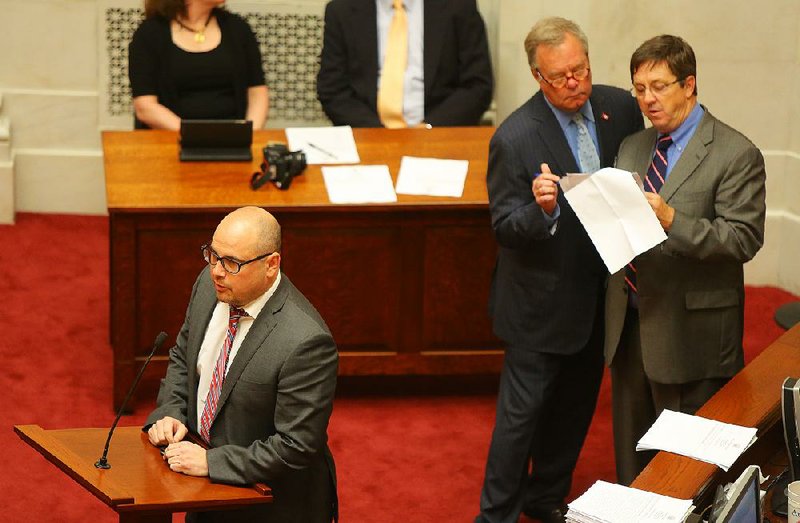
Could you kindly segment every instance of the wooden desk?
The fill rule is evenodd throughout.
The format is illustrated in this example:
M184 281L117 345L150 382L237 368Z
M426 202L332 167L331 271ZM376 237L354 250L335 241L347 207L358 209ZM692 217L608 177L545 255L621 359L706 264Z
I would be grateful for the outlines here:
M45 430L37 425L18 425L13 428L18 436L74 480L118 513L120 523L167 523L172 521L171 513L203 509L209 510L272 502L272 490L257 491L253 488L211 483L208 478L192 477L173 472L165 464L158 450L150 444L140 427L117 427L112 440L108 457L111 468L106 470L96 468L94 464L102 453L108 430L96 428Z
M219 220L232 209L250 204L264 207L274 213L283 227L283 269L324 316L340 349L340 375L462 375L499 373L502 357L499 341L493 337L487 313L488 292L496 248L491 232L485 178L489 140L493 127L420 130L355 129L354 133L362 164L387 164L395 180L402 155L470 160L464 195L460 199L400 195L397 203L377 205L330 205L319 166L310 166L283 192L268 183L256 192L249 188L248 181L262 159L261 147L269 141L285 141L283 130L255 132L252 163L179 163L176 133L161 131L105 132L103 138L107 199L110 218L111 340L114 352L114 405L119 405L158 332L165 329L173 340L181 326L193 281L204 265L199 246L209 240ZM166 357L160 356L148 370L139 393L154 396L153 383L165 373Z
M705 404L696 414L708 418L758 429L758 440L736 463L727 474L713 465L666 452L659 452L631 486L636 488L683 499L694 499L699 511L711 503L716 486L722 483L733 481L747 465L756 464L772 469L766 473L775 473L782 456L785 465L787 458L783 440L781 405L781 386L786 377L800 376L800 324L783 335L769 346Z

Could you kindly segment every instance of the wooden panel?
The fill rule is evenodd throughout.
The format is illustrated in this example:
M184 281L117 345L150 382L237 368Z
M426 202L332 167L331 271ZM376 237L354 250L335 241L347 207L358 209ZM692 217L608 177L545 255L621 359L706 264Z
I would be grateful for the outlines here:
M439 226L426 229L425 248L423 351L462 351L498 349L500 341L492 334L491 323L488 313L488 300L492 269L496 254L496 246L487 220L471 224Z
M200 246L209 240L211 234L206 230L188 229L176 227L152 229L141 227L137 235L137 289L136 314L138 319L137 344L139 356L148 354L156 335L162 330L168 333L170 343L175 339L183 323L192 288L196 278L200 271L207 266L200 253Z
M114 352L113 368L114 382L113 403L115 410L121 405L127 389L133 381L136 372L133 367L137 337L136 320L136 276L135 257L136 252L135 231L135 221L133 217L110 213L110 339Z
M396 229L389 227L337 227L333 224L321 224L316 227L284 227L284 250L283 269L293 282L317 309L328 324L341 351L396 351L398 346L399 282L396 275L401 274L400 253Z

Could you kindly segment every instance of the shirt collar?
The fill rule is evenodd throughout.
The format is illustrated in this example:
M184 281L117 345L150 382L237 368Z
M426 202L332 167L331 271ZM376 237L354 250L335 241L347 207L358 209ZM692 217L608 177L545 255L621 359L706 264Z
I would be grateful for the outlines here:
M393 8L394 0L376 0L377 5L382 8L391 12ZM406 11L413 9L417 2L417 0L403 0L403 3L406 8Z
M684 149L693 135L705 112L702 106L697 102L695 106L685 120L680 125L677 129L670 133L674 145L681 151ZM659 137L662 136L659 132Z
M575 113L566 112L552 105L545 95L544 99L553 112L562 128L566 128L572 120ZM588 101L578 110L583 116L587 120L591 122L595 121L590 100L586 100Z
M267 291L257 298L249 303L241 307L246 311L248 315L254 319L258 316L267 302L274 294L281 280L281 273L279 270L278 275L273 283Z

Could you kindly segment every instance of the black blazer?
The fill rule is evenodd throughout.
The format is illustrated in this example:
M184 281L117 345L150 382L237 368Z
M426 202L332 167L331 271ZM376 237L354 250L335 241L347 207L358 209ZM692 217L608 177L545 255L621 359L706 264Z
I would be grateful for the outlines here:
M133 97L144 95L156 95L160 103L180 116L179 105L179 92L170 73L172 63L170 51L173 45L169 20L159 15L143 21L136 30L129 44L129 78ZM233 80L234 97L237 113L236 118L246 117L248 99L248 87L266 85L259 45L248 23L237 14L221 9L213 9L223 38L229 41L227 49L234 73ZM134 127L138 129L150 128L134 116Z
M424 0L424 89L425 121L435 126L457 126L476 125L491 102L493 78L485 27L474 0ZM377 15L375 0L333 0L326 6L324 34L320 68L317 80L317 94L326 114L335 125L351 125L357 127L382 127L377 111L378 55Z
M540 91L508 117L497 130L490 142L487 182L492 225L499 247L490 296L490 308L495 334L512 346L523 346L539 352L573 354L585 346L591 334L598 303L602 303L607 271L583 227L560 191L558 197L560 216L555 234L550 235L541 209L535 202L531 188L535 173L539 173L541 163L547 163L554 174L560 174L580 171L557 119ZM628 92L614 87L595 85L590 98L595 119L602 167L612 166L620 144L626 136L643 128L642 116L635 101Z

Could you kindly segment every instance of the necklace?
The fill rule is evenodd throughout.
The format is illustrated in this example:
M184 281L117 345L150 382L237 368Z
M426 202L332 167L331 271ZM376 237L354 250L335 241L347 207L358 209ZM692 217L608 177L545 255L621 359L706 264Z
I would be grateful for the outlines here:
M194 33L194 38L195 42L200 43L205 42L205 32L214 12L210 12L202 28L198 30L196 30L186 25L176 16L175 20L180 27L190 32Z

